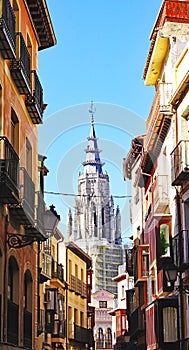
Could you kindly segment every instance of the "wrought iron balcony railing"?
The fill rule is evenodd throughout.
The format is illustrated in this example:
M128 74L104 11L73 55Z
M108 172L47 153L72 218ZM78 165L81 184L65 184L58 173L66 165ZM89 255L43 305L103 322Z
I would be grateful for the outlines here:
M19 32L20 33L16 33L16 59L12 59L10 68L11 70L11 74L19 93L21 94L25 94L26 95L31 93L30 68L30 55L27 48L23 37L21 33Z
M0 201L1 203L10 204L14 204L18 203L19 191L19 159L17 154L12 146L8 140L5 136L0 136Z
M15 25L15 17L14 12L9 1L10 0L2 0L0 3L0 51L4 59L14 59L16 56L16 44Z
M31 81L32 93L27 95L26 98L26 106L32 120L33 124L38 124L42 123L43 111L43 90L41 85L37 74L35 70L31 71Z
M182 185L187 181L189 180L189 140L181 140L174 149L171 154L171 162L172 184L173 186L178 185Z
M93 336L92 329L88 329L84 327L79 326L75 324L69 324L68 327L68 338L70 339L74 339L74 341L85 344L88 344L89 347L93 346Z
M34 218L35 198L35 186L31 178L27 172L25 168L21 167L20 170L20 193L19 204L11 205L10 210L12 214L19 223L26 225L33 225L34 223Z
M70 275L69 278L69 282L70 286L69 284L69 288L71 291L75 291L76 287L76 277L72 275Z
M56 263L58 262L53 262L52 267L52 278L56 278L60 280L62 282L64 282L64 269L62 265L63 264Z
M180 232L172 238L172 244L173 250L174 262L179 268L179 270L184 271L184 270L189 268L189 230L183 230Z

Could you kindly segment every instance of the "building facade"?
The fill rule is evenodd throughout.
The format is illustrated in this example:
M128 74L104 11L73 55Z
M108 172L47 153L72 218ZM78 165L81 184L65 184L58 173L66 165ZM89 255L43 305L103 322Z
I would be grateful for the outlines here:
M168 1L164 0L162 4L152 31L150 48L145 65L143 78L146 85L153 85L155 89L155 95L151 110L146 123L146 135L133 139L131 149L124 162L125 177L131 179L133 193L131 205L131 216L133 227L133 245L127 257L129 268L133 270L135 287L130 293L131 304L134 300L134 306L130 316L130 332L132 341L136 341L135 348L146 349L173 349L186 350L189 345L189 325L188 321L189 309L188 301L189 283L188 277L189 263L188 244L189 240L188 231L188 121L188 52L189 38L188 34L189 24L189 1ZM139 317L136 326L132 325L137 308L136 303L138 299L139 312L145 321L141 330ZM174 279L170 280L169 271L178 272ZM140 214L136 215L136 206ZM138 329L144 332L139 335ZM143 141L139 143L141 137Z
M75 201L73 217L70 209L68 214L67 237L68 241L73 241L91 256L93 261L93 291L97 291L103 289L116 294L116 284L112 279L118 272L118 265L122 264L123 252L121 237L121 217L119 207L115 211L113 198L110 194L109 177L107 173L103 173L103 164L100 158L100 151L98 147L96 134L95 132L92 105L91 109L92 117L90 135L88 138L88 144L86 150L86 160L83 162L84 172L78 176L78 197Z
M43 99L43 90L38 75L38 51L55 45L56 41L49 13L45 1L3 0L0 4L0 228L0 349L36 349L37 327L37 305L38 271L37 259L38 255L38 243L34 242L46 239L46 233L44 229L43 216L45 209L42 184L43 180L44 161L43 157L38 157L38 142L37 127L42 121L44 108Z
M66 304L65 308L66 312L66 349L76 349L80 350L89 349L94 349L93 326L94 328L94 308L89 305L91 302L92 280L92 262L91 257L87 254L73 242L65 242L62 252L62 257L64 261L64 265L66 268L65 274L67 283L66 296Z
M95 310L95 320L94 333L95 345L95 349L112 349L112 318L110 314L109 313L112 308L113 308L115 295L105 290L100 290L92 294L92 305L94 306Z

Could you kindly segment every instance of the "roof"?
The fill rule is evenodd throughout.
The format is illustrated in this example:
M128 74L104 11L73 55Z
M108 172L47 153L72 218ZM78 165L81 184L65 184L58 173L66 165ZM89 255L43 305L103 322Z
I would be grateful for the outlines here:
M38 36L39 44L39 50L42 50L46 48L54 46L56 43L56 39L51 20L47 5L46 0L25 0L25 2L28 8L31 15L36 32Z
M92 258L86 253L78 246L73 242L71 241L69 242L65 242L65 246L69 249L80 258L87 263L87 268L93 267L92 266Z

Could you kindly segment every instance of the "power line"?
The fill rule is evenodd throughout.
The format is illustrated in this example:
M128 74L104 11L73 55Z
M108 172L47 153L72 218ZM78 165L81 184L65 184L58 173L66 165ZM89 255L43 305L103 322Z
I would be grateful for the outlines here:
M103 197L105 196L100 196L92 195L93 196L89 195L83 194L78 195L80 194L64 193L60 192L48 191L44 191L45 194L58 195L65 196L80 197L89 197L87 196L94 197ZM126 195L111 195L110 197L123 199L124 198L132 198L132 196Z

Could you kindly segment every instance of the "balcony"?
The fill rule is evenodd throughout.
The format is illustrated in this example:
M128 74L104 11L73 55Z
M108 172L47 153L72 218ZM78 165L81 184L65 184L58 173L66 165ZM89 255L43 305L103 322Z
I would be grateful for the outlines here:
M16 46L15 25L15 16L9 0L2 0L0 6L0 52L4 59L15 59L16 55Z
M19 93L27 95L31 93L30 80L30 56L27 48L25 42L21 33L16 33L16 59L11 60L11 66L10 68L12 77Z
M19 159L14 149L5 136L0 136L0 202L6 204L14 204L18 203L19 197Z
M54 330L52 334L52 340L53 344L54 342L58 343L62 341L63 340L61 339L66 337L66 322L65 320L55 319L54 322Z
M174 259L174 263L178 266L180 271L183 271L189 268L189 230L182 230L181 232L176 235L172 238L173 253Z
M169 196L168 187L169 189L168 182L168 175L158 175L156 178L153 195L154 197L154 214L164 214L166 209L169 207Z
M160 83L154 99L152 107L149 116L147 120L147 133L145 141L145 148L148 152L153 154L156 157L158 157L160 153L162 145L167 135L171 121L172 114L170 104L169 106L169 101L171 97L172 91L172 84L164 83Z
M52 275L52 256L49 255L44 252L41 253L41 258L40 271L39 282L42 283L46 282L46 281L51 279Z
M145 328L144 323L144 310L140 310L142 309L139 307L138 308L134 310L135 311L131 314L130 321L130 330L131 336L136 335L136 333L140 332L144 332Z
M147 244L143 244L141 245L135 246L133 250L134 274L134 278L135 286L138 286L140 283L147 282L149 269L149 245Z
M81 289L81 297L83 298L87 298L87 287L86 283L82 282Z
M58 262L53 262L52 265L52 281L51 281L53 285L54 285L58 288L62 288L62 284L64 283L64 269L62 265L63 264L56 263Z
M133 276L134 274L133 258L133 252L131 247L130 249L126 249L126 271L128 272L129 276Z
M147 348L152 349L154 348L154 344L158 344L158 348L164 350L179 350L179 328L178 305L178 301L177 297L165 297L157 299L147 307L145 311L146 315L146 342Z
M44 229L44 220L45 206L44 197L41 191L35 193L36 202L36 206L35 221L37 231L41 233L43 235L45 234Z
M174 186L178 185L182 185L187 181L189 180L189 141L187 140L181 140L174 149L171 154L171 173L172 185Z
M18 326L18 313L19 309L18 305L13 302L9 300L8 302L8 306L7 323L7 342L14 345L18 345L18 333L19 335Z
M36 71L31 71L31 79L32 93L27 95L26 98L26 106L29 114L33 123L34 124L38 124L42 123L43 109L43 90L38 77Z
M85 344L88 344L88 348L89 347L93 346L93 336L92 329L88 329L77 325L75 324L69 324L68 327L68 338L70 339L74 339L74 341Z
M76 277L72 275L70 275L69 278L69 288L71 291L75 291L76 289Z
M34 218L35 196L35 188L34 184L32 180L28 174L25 168L21 167L20 170L20 191L19 204L12 205L10 206L10 210L11 214L19 224L29 225L33 225L34 223Z

